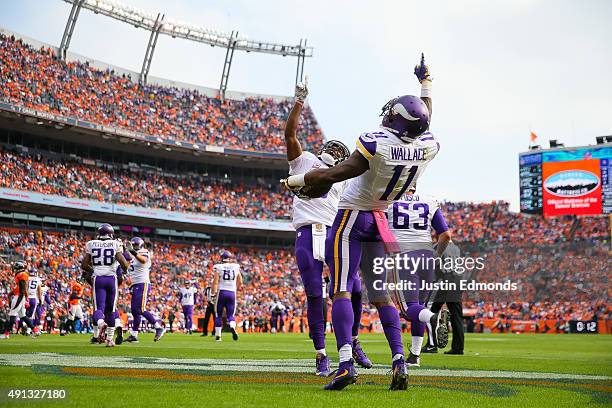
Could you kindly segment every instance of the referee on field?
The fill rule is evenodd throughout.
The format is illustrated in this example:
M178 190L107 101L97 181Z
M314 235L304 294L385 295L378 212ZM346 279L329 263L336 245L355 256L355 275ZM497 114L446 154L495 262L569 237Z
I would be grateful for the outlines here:
M443 354L460 355L464 354L464 324L461 297L462 293L460 289L460 280L467 279L466 274L459 274L453 269L446 269L442 270L436 269L437 281L445 280L456 284L456 290L445 290L433 291L427 306L434 313L440 312L445 302L450 313L450 318L452 329L452 340L451 349ZM455 259L460 257L460 250L457 245L450 241L442 256L443 264L448 258ZM422 349L421 353L438 353L437 347L433 343L431 335L431 326L427 323L428 339L427 345Z
M206 303L206 310L204 319L203 324L203 331L202 336L208 336L208 327L211 316L214 322L215 316L215 305L211 296L211 287L207 286L205 290L205 296L204 303Z

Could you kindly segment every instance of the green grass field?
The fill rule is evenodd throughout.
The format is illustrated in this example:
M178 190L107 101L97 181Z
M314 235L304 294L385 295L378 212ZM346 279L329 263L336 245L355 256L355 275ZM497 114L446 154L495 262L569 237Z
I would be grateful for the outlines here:
M10 388L66 389L68 397L60 401L37 401L38 406L173 407L205 406L216 407L267 406L319 407L323 404L335 407L405 406L410 404L447 407L470 406L612 406L612 335L470 335L466 336L466 352L465 356L423 355L421 369L411 370L409 391L388 392L389 351L383 335L361 335L362 346L376 365L372 370L361 369L358 383L340 392L322 391L326 380L313 375L313 350L307 335L269 334L242 335L238 343L225 333L223 342L217 343L209 337L176 333L166 335L159 343L154 343L151 335L143 334L139 344L125 344L109 349L101 345L89 345L87 335L25 337L16 335L0 343L0 406L36 406L30 401L9 400L5 395ZM332 337L328 336L328 350L333 350ZM331 352L332 361L337 362L337 353Z

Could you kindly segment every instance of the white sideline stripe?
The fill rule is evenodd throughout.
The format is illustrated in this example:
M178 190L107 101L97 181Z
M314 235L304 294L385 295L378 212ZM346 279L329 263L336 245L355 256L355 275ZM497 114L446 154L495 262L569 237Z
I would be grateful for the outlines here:
M52 353L30 353L28 354L0 354L0 366L15 366L30 367L36 365L45 365L67 367L146 369L161 369L199 371L225 371L270 372L313 373L314 368L313 360L297 359L255 360L181 359L146 357L112 356L107 357L67 355ZM612 380L611 376L537 372L524 372L481 370L418 369L410 370L410 375L424 377L452 377L485 378L533 379L544 380L600 380L608 381ZM367 370L358 370L363 374L387 375L390 369L385 366L380 366Z

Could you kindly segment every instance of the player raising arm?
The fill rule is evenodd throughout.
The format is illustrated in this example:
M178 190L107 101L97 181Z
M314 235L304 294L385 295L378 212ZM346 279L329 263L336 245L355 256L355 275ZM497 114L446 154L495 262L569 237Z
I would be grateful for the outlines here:
M427 101L415 96L407 95L394 98L383 106L381 130L362 134L357 141L357 150L345 161L331 168L313 170L305 174L293 175L282 181L285 186L297 195L316 197L327 193L334 183L350 179L341 196L337 213L326 242L326 261L329 267L331 280L330 285L333 296L332 319L340 363L336 376L324 389L339 390L357 381L357 377L352 356L351 327L354 322L350 293L360 280L357 268L361 267L363 280L367 287L368 297L377 309L392 356L392 373L391 390L406 390L408 381L408 376L401 337L401 327L399 314L390 298L385 286L378 283L387 281L383 275L375 274L370 260L385 258L385 244L397 243L389 230L384 212L389 204L401 198L408 189L414 186L419 176L438 152L439 146L431 133L427 132L430 122L431 93L428 70L422 61L414 71L422 85L422 95Z
M315 375L328 376L331 372L329 360L325 347L325 335L324 296L322 290L322 277L325 258L325 240L337 212L340 196L346 183L337 183L330 187L326 193L311 199L298 193L293 202L293 226L296 230L295 253L296 260L306 295L307 318L310 334L316 354L316 363ZM297 84L295 94L296 100L287 120L285 134L289 175L300 175L317 168L332 168L347 159L350 153L347 147L340 141L332 140L325 143L317 155L310 152L304 152L297 137L297 130L303 105L308 95L307 78L306 82ZM358 333L362 312L361 287L356 284L351 294L354 313L354 324L352 328L353 357L360 366L370 368L372 364L363 351L359 342Z

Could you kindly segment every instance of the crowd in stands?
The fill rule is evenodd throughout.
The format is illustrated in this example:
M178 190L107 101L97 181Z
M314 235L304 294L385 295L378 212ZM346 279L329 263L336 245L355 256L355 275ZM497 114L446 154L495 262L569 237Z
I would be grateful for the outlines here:
M79 233L69 232L51 232L36 230L23 230L2 228L0 232L0 307L5 313L8 303L8 294L14 285L9 259L22 259L26 261L30 270L36 270L47 286L51 304L47 307L58 321L67 314L68 301L71 291L71 283L75 281L82 282L80 264L86 241L94 237ZM225 248L232 251L241 267L244 283L237 300L237 313L243 318L267 317L270 308L274 301L281 300L293 316L300 318L305 311L304 295L292 253L286 250L277 250ZM220 261L221 247L202 244L193 245L149 242L149 248L152 254L153 266L151 275L152 289L150 293L148 306L158 317L167 321L171 313L180 321L179 287L189 281L195 281L200 288L195 313L205 313L204 295L206 286L212 285L212 265ZM120 287L119 310L129 314L130 296L127 282ZM88 289L84 298L84 309L90 317L93 311L90 293Z
M522 319L526 320L549 319L567 320L572 319L610 318L608 274L612 267L606 243L587 244L574 242L561 245L541 245L507 246L495 244L479 248L487 266L476 279L480 281L502 281L509 279L519 283L519 290L511 293L469 293L465 296L466 306L476 308L475 318ZM57 322L66 316L71 281L81 280L80 261L85 243L91 236L75 232L51 232L45 231L1 228L0 236L0 309L6 311L9 291L13 284L10 260L25 259L31 269L37 270L49 288L51 303L48 308ZM283 249L227 248L233 252L242 269L245 283L238 297L237 313L240 320L269 322L270 306L279 300L287 309L286 316L303 325L305 321L305 297L292 251ZM207 244L174 244L154 241L147 243L153 255L152 286L149 306L160 319L168 320L171 314L181 323L178 289L186 280L196 280L201 290L195 314L204 313L203 289L211 283L212 265L219 261L220 247ZM123 284L119 298L119 307L125 317L130 314L128 284ZM377 319L376 312L366 307L367 320L371 322ZM91 301L86 294L84 301L87 313L91 315Z
M71 197L175 211L187 211L222 216L267 220L291 220L292 195L280 188L280 184L273 180L246 183L239 180L217 180L197 174L175 174L153 170L116 164L86 164L76 157L68 160L49 159L44 156L0 149L0 187ZM455 237L458 242L523 243L548 245L572 241L601 240L610 236L609 220L605 217L562 217L548 218L511 212L508 203L499 201L488 203L446 202L441 206Z
M280 183L260 184L229 183L224 180L216 181L198 174L185 174L179 175L119 166L100 166L85 164L79 161L49 160L39 155L22 154L0 150L0 187L85 199L146 207L159 208L170 211L184 211L202 213L213 215L268 220L288 220L291 216L292 195L280 191Z
M271 152L283 152L285 148L283 132L284 121L291 107L291 102L260 97L241 100L220 99L204 95L195 90L149 84L141 85L128 76L119 75L108 69L102 70L90 66L87 62L63 61L48 48L37 49L13 37L0 34L0 98L26 107L67 117L71 116L94 123L135 131L145 134L198 144L223 146L236 149ZM311 109L307 106L303 113L298 136L308 151L317 151L323 142L323 135Z

